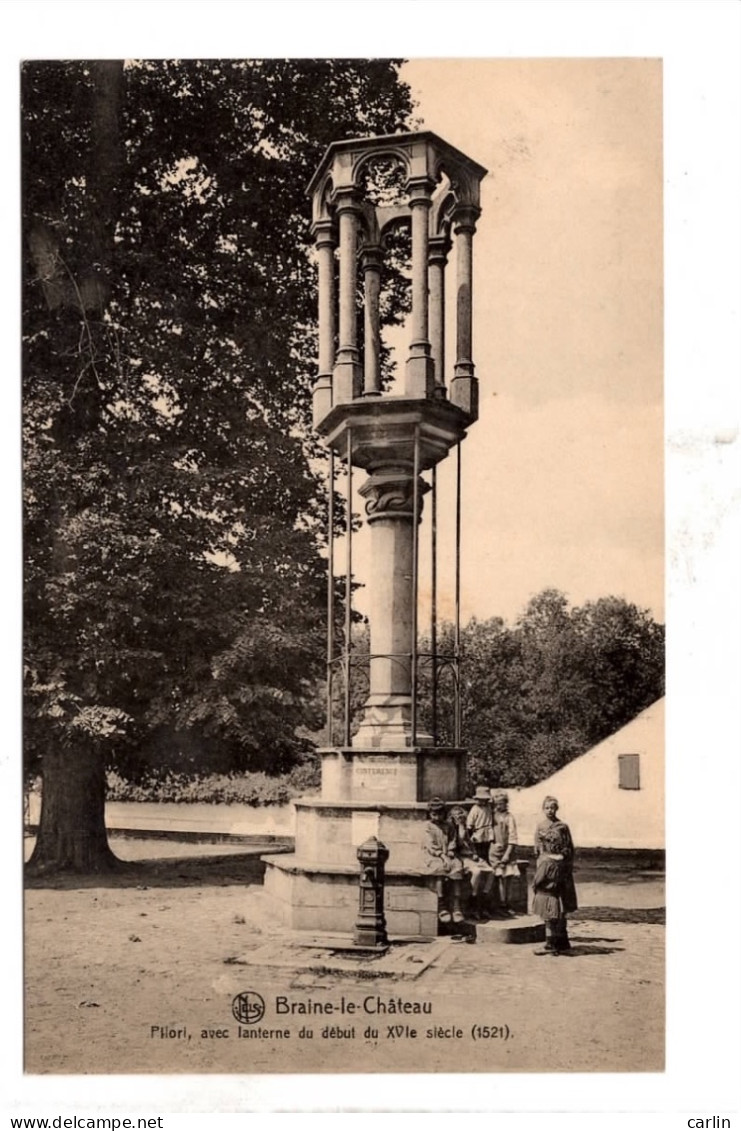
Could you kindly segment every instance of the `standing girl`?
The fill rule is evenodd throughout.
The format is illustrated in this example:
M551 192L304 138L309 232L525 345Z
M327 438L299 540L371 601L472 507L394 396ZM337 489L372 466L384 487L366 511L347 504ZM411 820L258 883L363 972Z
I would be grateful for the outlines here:
M549 796L543 802L544 817L537 825L535 835L536 866L533 884L533 912L544 920L546 937L544 948L535 953L556 955L566 953L570 948L567 930L567 915L576 910L578 905L573 877L574 846L569 827L557 817L559 805L556 798Z

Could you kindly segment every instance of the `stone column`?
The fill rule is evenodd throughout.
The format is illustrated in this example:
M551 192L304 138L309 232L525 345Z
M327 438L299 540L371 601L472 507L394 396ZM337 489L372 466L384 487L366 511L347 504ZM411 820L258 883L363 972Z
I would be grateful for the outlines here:
M364 396L381 394L380 365L380 325L379 304L381 280L382 252L378 246L367 246L363 253L364 293Z
M333 377L333 404L347 403L360 395L362 380L357 339L356 302L358 231L360 208L354 191L338 195L336 206L339 228L339 333L338 348Z
M367 524L370 530L372 573L368 586L370 633L370 688L362 722L353 742L353 747L395 749L411 744L411 661L413 618L413 556L414 476L412 466L400 461L373 472L360 490L366 501ZM418 479L418 511L421 516L421 497L424 484Z
M318 295L319 301L318 350L318 375L315 381L313 391L313 414L315 426L330 410L332 398L332 375L335 357L335 301L334 256L335 241L333 220L329 219L316 222L313 229L318 260Z
M450 243L446 236L437 236L429 240L429 331L432 357L434 365L434 396L445 397L445 270Z
M478 210L470 205L459 209L455 214L453 227L456 238L457 262L456 297L456 359L451 387L451 401L475 418L478 407L477 384L474 374L474 365L472 355L472 285L473 277L472 244Z
M434 369L428 332L428 256L430 195L434 185L427 177L412 179L408 184L412 237L412 316L411 323L412 337L406 367L405 396L417 399L431 397L434 385Z

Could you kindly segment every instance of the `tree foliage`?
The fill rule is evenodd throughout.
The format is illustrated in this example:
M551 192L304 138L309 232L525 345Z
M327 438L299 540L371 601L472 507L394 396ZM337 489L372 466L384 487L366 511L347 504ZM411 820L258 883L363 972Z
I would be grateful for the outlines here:
M498 618L471 621L461 633L462 744L470 751L469 772L473 784L526 786L541 780L619 729L664 693L664 629L644 610L618 597L607 597L570 609L566 596L555 590L546 590L532 599L513 627ZM453 681L440 678L438 726L441 742L453 742ZM452 627L446 624L441 633L437 651L453 654ZM422 720L431 728L429 678L423 684Z
M138 767L285 769L302 751L297 727L318 727L314 691L322 649L325 566L322 559L324 491L307 423L315 349L315 285L305 187L327 144L342 137L397 132L408 122L412 102L394 61L49 62L25 64L22 71L24 287L23 291L26 751L31 768L42 757L75 757L136 772Z

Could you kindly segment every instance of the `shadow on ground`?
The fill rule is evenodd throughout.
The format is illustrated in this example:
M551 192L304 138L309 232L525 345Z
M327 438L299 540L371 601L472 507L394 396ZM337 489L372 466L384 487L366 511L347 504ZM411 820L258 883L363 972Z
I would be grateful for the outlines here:
M658 869L652 870L631 870L630 866L594 865L587 864L574 867L574 878L577 885L581 883L614 883L638 885L655 882L664 878L664 873Z
M624 951L624 947L589 945L572 945L569 951L560 953L558 957L574 958L575 957L584 957L594 955L609 955Z
M624 908L605 906L587 906L568 916L570 921L588 921L664 925L666 921L666 911L665 907L647 908Z
M257 851L192 858L182 857L167 857L131 862L121 861L114 871L82 875L76 874L42 875L26 872L25 887L31 889L69 890L95 888L138 888L204 886L261 885L266 866ZM274 846L266 845L263 851L267 854L276 851Z
M572 934L570 934L570 939L572 943L595 943L599 944L610 943L617 943L622 941L621 938L589 936L581 936Z

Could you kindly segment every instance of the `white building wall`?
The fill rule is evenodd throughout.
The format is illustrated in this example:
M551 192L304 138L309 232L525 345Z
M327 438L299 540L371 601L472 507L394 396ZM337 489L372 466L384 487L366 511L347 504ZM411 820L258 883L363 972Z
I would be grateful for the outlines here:
M576 846L634 849L663 849L665 845L664 807L664 736L665 702L663 698L645 710L622 729L539 784L521 790L509 789L510 809L517 822L519 845L532 846L535 826L541 817L542 801L548 794L559 800L559 815L570 827ZM640 790L631 790L619 788L619 754L638 754L640 758Z

